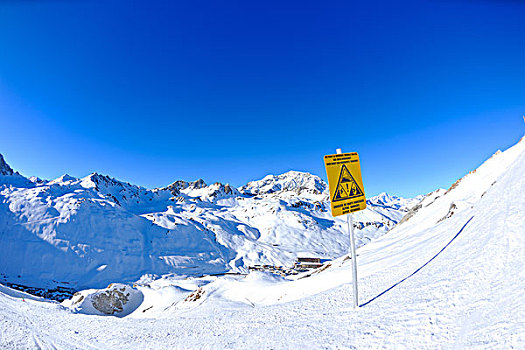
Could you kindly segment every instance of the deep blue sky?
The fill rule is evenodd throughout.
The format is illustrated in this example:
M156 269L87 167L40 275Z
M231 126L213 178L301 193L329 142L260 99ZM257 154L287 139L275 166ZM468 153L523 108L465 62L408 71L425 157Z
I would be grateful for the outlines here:
M54 179L64 173L80 177L95 171L151 188L168 184L178 179L228 182L238 186L271 173L277 174L292 169L312 172L326 178L322 157L338 149L360 152L365 190L369 196L384 191L394 194L410 196L448 186L500 148L507 148L523 135L525 128L521 115L525 113L525 1L316 1L164 1L0 1L0 154L20 173Z

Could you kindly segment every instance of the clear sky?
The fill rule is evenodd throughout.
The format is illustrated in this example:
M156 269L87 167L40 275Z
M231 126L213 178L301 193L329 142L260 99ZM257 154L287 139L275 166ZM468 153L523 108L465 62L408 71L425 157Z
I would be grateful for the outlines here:
M446 187L500 149L507 148L524 135L525 91L525 1L454 0L404 1L165 1L26 1L0 0L0 154L20 173L51 179L65 173L80 177L95 171L150 188L166 185L178 179L228 182L238 187L251 180L291 170L308 171L326 178L322 156L335 152L336 148L360 153L365 190L369 196L383 191L408 197Z

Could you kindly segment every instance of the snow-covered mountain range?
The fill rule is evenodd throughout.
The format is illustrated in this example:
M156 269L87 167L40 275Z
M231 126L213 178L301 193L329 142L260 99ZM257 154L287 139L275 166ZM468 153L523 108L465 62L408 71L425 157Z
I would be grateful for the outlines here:
M95 173L82 178L75 178L66 174L52 181L24 177L16 174L0 156L0 281L44 288L60 285L70 286L74 289L85 287L100 287L115 281L135 281L145 274L167 274L198 275L229 272L246 272L248 267L259 264L291 267L298 256L309 256L330 259L339 257L348 251L349 239L344 219L335 219L330 215L327 184L320 178L312 174L293 171L251 182L237 189L227 184L216 183L208 185L202 180L191 182L177 181L165 187L150 190ZM405 199L383 194L368 199L368 209L353 215L359 247L387 232L423 197Z
M143 275L135 284L114 283L106 288L80 291L60 304L0 285L0 345L6 348L262 348L282 348L283 341L294 340L284 345L293 348L406 348L415 349L438 348L520 349L525 342L525 301L523 297L525 261L525 144L523 140L504 152L499 152L445 190L435 190L416 203L393 229L357 249L359 309L352 308L352 264L347 256L328 261L315 271L284 277L258 271L247 274L196 277ZM22 212L24 208L14 199L25 196L23 203L40 202L37 188L48 193L41 196L52 204L70 197L85 195L91 204L77 213L100 206L103 213L112 213L115 222L121 222L122 211L147 223L146 227L161 227L176 223L192 232L198 228L209 231L207 238L227 251L234 251L232 262L245 253L243 244L236 251L212 239L224 239L226 228L237 227L239 237L251 237L255 248L265 238L274 240L285 223L269 235L262 226L255 227L263 215L289 222L285 237L309 230L298 230L294 219L311 217L326 240L340 223L333 219L330 228L315 200L325 192L305 184L316 184L315 176L303 174L291 181L298 174L283 174L241 187L238 194L211 199L207 196L222 186L210 190L201 182L175 184L172 188L176 195L165 189L153 190L156 194L131 195L139 190L105 193L88 186L97 180L63 178L54 185L32 185L13 175L4 176L2 218ZM369 209L389 211L403 203L384 194L369 202ZM165 194L171 206L163 211L135 215L143 196L153 209ZM271 257L277 247L267 243L267 249L259 248L261 258ZM57 239L64 239L63 222L56 221L55 227ZM41 243L27 235L25 244L37 246ZM296 200L296 192L301 192L300 205ZM14 225L22 226L20 215ZM360 230L361 240L365 231L370 225ZM43 203L35 207L45 212ZM105 217L95 212L95 220ZM69 220L82 218L72 214ZM33 191L23 195L17 191Z

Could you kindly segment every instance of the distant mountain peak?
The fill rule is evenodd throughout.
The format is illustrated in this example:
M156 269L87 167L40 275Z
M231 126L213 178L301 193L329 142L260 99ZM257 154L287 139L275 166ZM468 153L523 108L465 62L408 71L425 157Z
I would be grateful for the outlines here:
M190 190L203 188L207 186L204 180L202 179L197 179L199 180L189 182L182 180L178 180L163 188L160 189L162 190L166 190L170 191L173 195L178 195L183 190L190 189Z
M6 163L2 154L0 154L0 175L14 175L15 173L13 169Z
M84 184L87 180L91 182L97 186L100 184L109 185L122 185L122 182L113 178L109 176L100 174L96 172L94 172L82 179L82 180Z
M68 182L77 181L78 179L66 173L67 174L64 174L58 178L50 182L50 184L55 184L64 183Z
M245 195L251 195L268 194L280 192L294 191L298 193L323 194L327 189L327 184L318 176L307 172L293 171L294 170L278 175L266 175L263 179L250 182L238 190Z
M41 184L46 183L46 181L36 176L31 176L30 178L29 176L29 181L31 181L33 183L37 184Z

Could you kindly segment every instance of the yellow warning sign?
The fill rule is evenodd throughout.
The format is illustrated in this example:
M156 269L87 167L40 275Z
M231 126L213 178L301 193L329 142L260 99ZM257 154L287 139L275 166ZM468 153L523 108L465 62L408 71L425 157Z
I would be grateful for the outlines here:
M328 178L330 194L332 214L334 217L365 209L366 207L366 199L363 186L360 167L359 158L357 152L349 153L326 155L324 159Z

